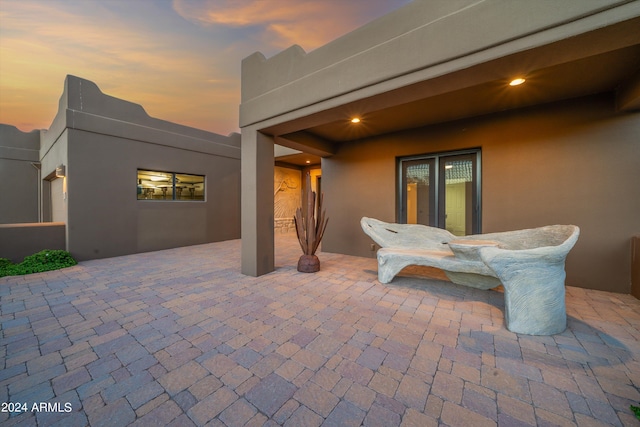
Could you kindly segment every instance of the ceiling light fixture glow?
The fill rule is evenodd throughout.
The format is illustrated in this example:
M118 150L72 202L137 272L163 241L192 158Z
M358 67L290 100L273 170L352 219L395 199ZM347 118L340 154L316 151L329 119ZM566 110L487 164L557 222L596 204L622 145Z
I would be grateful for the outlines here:
M517 86L523 84L526 80L523 78L515 78L508 84L511 86Z
M351 123L359 123L361 121L360 118L355 117L351 119Z

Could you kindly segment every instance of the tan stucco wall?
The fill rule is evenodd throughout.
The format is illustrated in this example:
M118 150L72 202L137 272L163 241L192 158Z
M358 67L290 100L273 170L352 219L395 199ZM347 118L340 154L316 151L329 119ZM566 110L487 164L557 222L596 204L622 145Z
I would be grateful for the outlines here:
M67 108L59 112L51 128L56 130L59 119L64 118L68 160L66 183L68 198L67 244L69 252L78 260L106 257L240 238L240 136L236 134L226 137L149 117L141 106L103 94L94 83L68 75L61 104ZM200 175L205 175L205 202L137 200L137 169ZM50 152L55 152L56 142Z
M39 157L39 143L40 135L39 131L33 131L28 133L22 132L13 126L0 124L0 224L32 222L38 222L38 194L39 170L33 165L38 163Z
M68 202L69 206L68 235L69 251L79 259L99 258L239 238L240 184L240 160L127 139L70 129L69 134ZM154 201L136 200L137 169L143 169L194 174L206 176L206 202L175 201Z
M67 129L63 129L61 133L50 131L42 132L42 140L40 152L41 160L42 190L41 194L42 217L43 221L58 221L68 223L68 191L66 178L56 178L55 175L56 168L60 165L64 165L67 176L74 165L69 165L68 148L68 133ZM59 185L54 185L53 180L63 180Z
M632 259L631 257L632 269L632 280L631 289L630 293L635 297L640 299L640 235L637 235L632 238L631 245Z
M33 160L41 162L42 219L49 222L53 218L66 224L66 248L78 260L107 257L240 238L240 134L224 136L149 117L140 105L103 94L94 82L67 75L59 105L59 109L48 130L35 133ZM205 202L137 200L137 169L200 175L205 175ZM55 168L62 163L66 169L66 178L55 179ZM37 178L35 187L26 194L37 204Z
M343 144L336 156L323 159L323 188L327 213L331 220L323 241L323 251L365 256L375 256L370 247L371 242L360 229L359 220L363 215L389 221L396 221L396 157L478 147L482 148L482 232L519 229L550 224L575 224L581 228L581 237L567 260L567 285L626 293L630 291L630 238L640 230L640 143L640 113L615 115L612 96L600 96L510 112Z

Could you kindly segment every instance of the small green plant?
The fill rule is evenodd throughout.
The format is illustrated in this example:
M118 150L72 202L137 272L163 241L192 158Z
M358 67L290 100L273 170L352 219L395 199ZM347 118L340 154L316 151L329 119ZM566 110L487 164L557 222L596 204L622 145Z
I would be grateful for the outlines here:
M636 418L638 418L640 421L640 407L632 405L630 405L630 407L631 411L635 414Z
M13 264L9 259L0 258L0 277L9 276L22 275L40 272L55 270L75 265L77 264L74 258L67 252L63 250L44 250L27 257L20 264Z

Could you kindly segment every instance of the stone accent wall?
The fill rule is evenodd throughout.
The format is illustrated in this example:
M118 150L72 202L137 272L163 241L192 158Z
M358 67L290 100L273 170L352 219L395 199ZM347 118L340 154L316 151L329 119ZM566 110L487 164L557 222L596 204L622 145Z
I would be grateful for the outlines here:
M301 172L298 170L285 168L276 166L274 170L274 227L275 233L295 232L294 216L297 208L301 206L302 189L301 180Z
M290 232L295 233L295 225L293 217L289 218L276 218L274 221L274 229L275 233L286 233Z

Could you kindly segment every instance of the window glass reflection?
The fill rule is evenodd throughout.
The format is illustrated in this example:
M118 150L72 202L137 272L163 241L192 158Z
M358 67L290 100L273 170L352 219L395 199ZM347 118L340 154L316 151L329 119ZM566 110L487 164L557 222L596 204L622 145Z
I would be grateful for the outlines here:
M183 174L175 174L175 192L177 200L197 200L204 201L204 176Z

